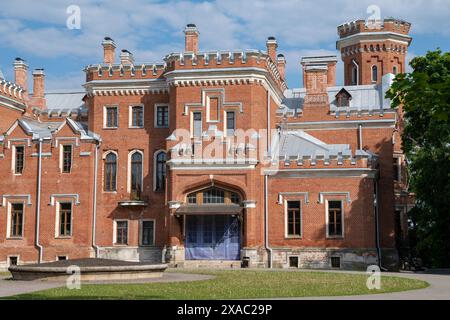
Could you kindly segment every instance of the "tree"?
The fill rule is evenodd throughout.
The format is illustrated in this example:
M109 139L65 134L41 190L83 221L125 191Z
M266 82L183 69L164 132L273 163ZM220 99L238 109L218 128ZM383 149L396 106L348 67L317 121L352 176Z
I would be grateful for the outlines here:
M411 189L416 195L416 207L410 213L413 228L412 233L417 243L415 248L426 264L435 267L450 267L450 186L449 182L450 168L450 53L439 50L429 52L424 56L415 58L410 62L413 72L397 75L386 97L391 99L392 108L402 108L404 115L402 138L402 146L408 162Z

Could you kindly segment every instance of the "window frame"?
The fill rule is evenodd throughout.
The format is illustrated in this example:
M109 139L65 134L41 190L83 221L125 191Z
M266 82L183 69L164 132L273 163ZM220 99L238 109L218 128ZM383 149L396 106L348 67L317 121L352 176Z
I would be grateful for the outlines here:
M298 199L285 199L284 201L284 205L285 225L285 238L288 239L301 239L303 235L303 222L302 205L302 201ZM300 233L299 235L295 234L289 234L289 214L288 203L291 202L299 202L300 224Z
M371 70L371 82L373 83L377 83L379 78L379 73L378 66L376 65L372 65ZM376 69L376 78L374 78L374 69Z
M329 239L344 239L345 229L345 218L344 201L341 199L326 199L325 213L326 219L326 238ZM340 202L341 206L341 234L339 235L330 235L329 232L329 202Z
M119 127L119 106L117 105L106 105L104 106L103 125L103 129L109 129L107 130L118 129ZM115 126L108 126L108 109L115 109L116 111L116 121Z
M154 109L154 127L157 128L169 128L170 124L170 109L168 104L155 104ZM166 119L167 124L165 124L159 125L158 122L159 116L158 118L159 113L160 112L158 112L160 108L166 108L167 112L166 113Z
M129 226L130 228L129 220L127 219L116 219L112 222L114 222L113 229L113 245L116 246L128 246L129 244ZM117 242L118 236L117 238L118 232L118 222L126 222L127 227L126 230L126 243L119 243Z
M103 191L106 192L117 192L117 178L118 160L118 156L117 152L113 151L106 151L108 152L104 153L103 172ZM106 172L107 164L107 157L111 154L115 156L115 174L114 187L116 187L112 190L108 190L106 189L107 183L106 182L107 177Z
M25 167L25 145L13 145L12 162L12 166L13 174L19 176L23 174ZM17 153L17 148L22 148L23 152L22 153L22 163L21 170L19 173L17 170L17 158L18 160Z
M153 188L155 192L164 192L165 190L166 185L167 169L167 152L164 150L159 150L154 153L154 170L153 174L154 178L154 188ZM158 186L159 171L158 171L160 163L158 160L158 156L161 154L164 154L166 159L163 164L164 168L163 180L163 184L162 186Z
M129 152L128 159L128 173L127 190L130 194L130 196L132 192L133 168L133 155L138 152L141 156L141 169L140 186L140 190L136 190L140 192L141 196L143 191L144 167L144 158L145 160L144 153L140 150L133 150Z
M141 129L145 127L145 109L143 104L135 104L129 106L129 128L132 129ZM134 109L137 108L141 108L141 125L138 125L140 126L134 124Z
M225 126L224 131L227 137L228 136L234 136L236 131L236 121L237 123L236 115L236 111L232 110L226 110L224 120L225 118ZM229 129L228 127L229 123L228 114L233 114L233 129ZM229 132L229 130L234 130L231 132Z
M25 238L24 237L25 223L25 210L26 204L22 201L16 201L12 202L8 202L7 223L6 225L7 229L6 235L6 239L16 240ZM21 230L21 231L20 235L14 235L12 234L13 224L13 206L17 204L21 204L22 206Z
M191 138L199 140L202 138L203 128L203 112L201 111L192 111L191 114ZM200 135L198 136L194 135L196 134L195 129L195 116L196 114L200 114Z
M60 159L61 173L70 173L72 172L73 162L73 145L71 144L61 144L60 147ZM65 169L65 159L66 161L65 154L65 147L70 147L70 164L69 169L67 172Z
M72 238L73 234L73 221L74 205L72 201L68 201L60 200L62 201L57 201L56 212L55 236L55 238L61 239L65 239ZM65 204L70 204L70 230L69 234L61 234L61 223L62 205Z
M157 244L155 243L156 239L156 219L141 219L139 222L139 246L146 247L153 247ZM144 222L152 222L153 224L152 244L144 244L143 241L143 234L144 229L143 226Z

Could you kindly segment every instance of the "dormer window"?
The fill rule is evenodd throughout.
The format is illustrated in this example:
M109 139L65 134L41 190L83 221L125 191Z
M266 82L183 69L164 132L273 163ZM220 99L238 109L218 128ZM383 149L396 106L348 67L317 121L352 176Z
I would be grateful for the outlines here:
M352 98L351 94L344 88L343 88L336 94L335 98L336 96L337 107L349 107L350 105L350 101Z

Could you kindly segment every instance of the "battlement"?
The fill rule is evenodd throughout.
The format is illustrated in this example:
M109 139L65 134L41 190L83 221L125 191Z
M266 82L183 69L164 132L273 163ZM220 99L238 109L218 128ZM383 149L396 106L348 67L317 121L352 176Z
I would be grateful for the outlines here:
M26 91L24 88L17 84L6 80L4 79L0 79L0 94L12 99L17 100L21 102L24 102L24 95Z
M167 55L164 59L167 65L167 71L181 70L185 70L189 69L194 70L200 69L233 68L255 67L267 69L272 78L280 87L283 90L287 89L286 84L276 64L269 56L269 55L259 50L246 50L244 51L224 51L204 52L192 53L194 52L174 53Z
M345 23L337 27L338 34L341 39L356 34L360 33L381 32L391 32L400 34L404 35L408 35L410 30L411 24L408 22L398 19L391 18L387 18L382 21L374 21L358 20Z
M88 82L94 80L107 80L130 79L156 79L161 77L166 70L166 63L145 63L139 64L134 64L127 65L119 64L105 64L91 65L87 66L84 70L86 74L86 81Z

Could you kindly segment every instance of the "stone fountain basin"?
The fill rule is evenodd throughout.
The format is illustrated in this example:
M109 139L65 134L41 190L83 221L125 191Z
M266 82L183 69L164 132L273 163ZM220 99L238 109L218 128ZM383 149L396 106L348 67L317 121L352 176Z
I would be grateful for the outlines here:
M144 262L132 262L117 260L91 258L89 259L82 259L66 260L47 263L25 265L11 266L7 269L11 272L13 280L30 281L34 280L53 281L65 281L71 277L73 278L74 268L70 268L72 265L78 267L80 272L80 281L99 281L122 280L130 280L154 278L162 277L163 272L167 269L167 264L151 264Z

